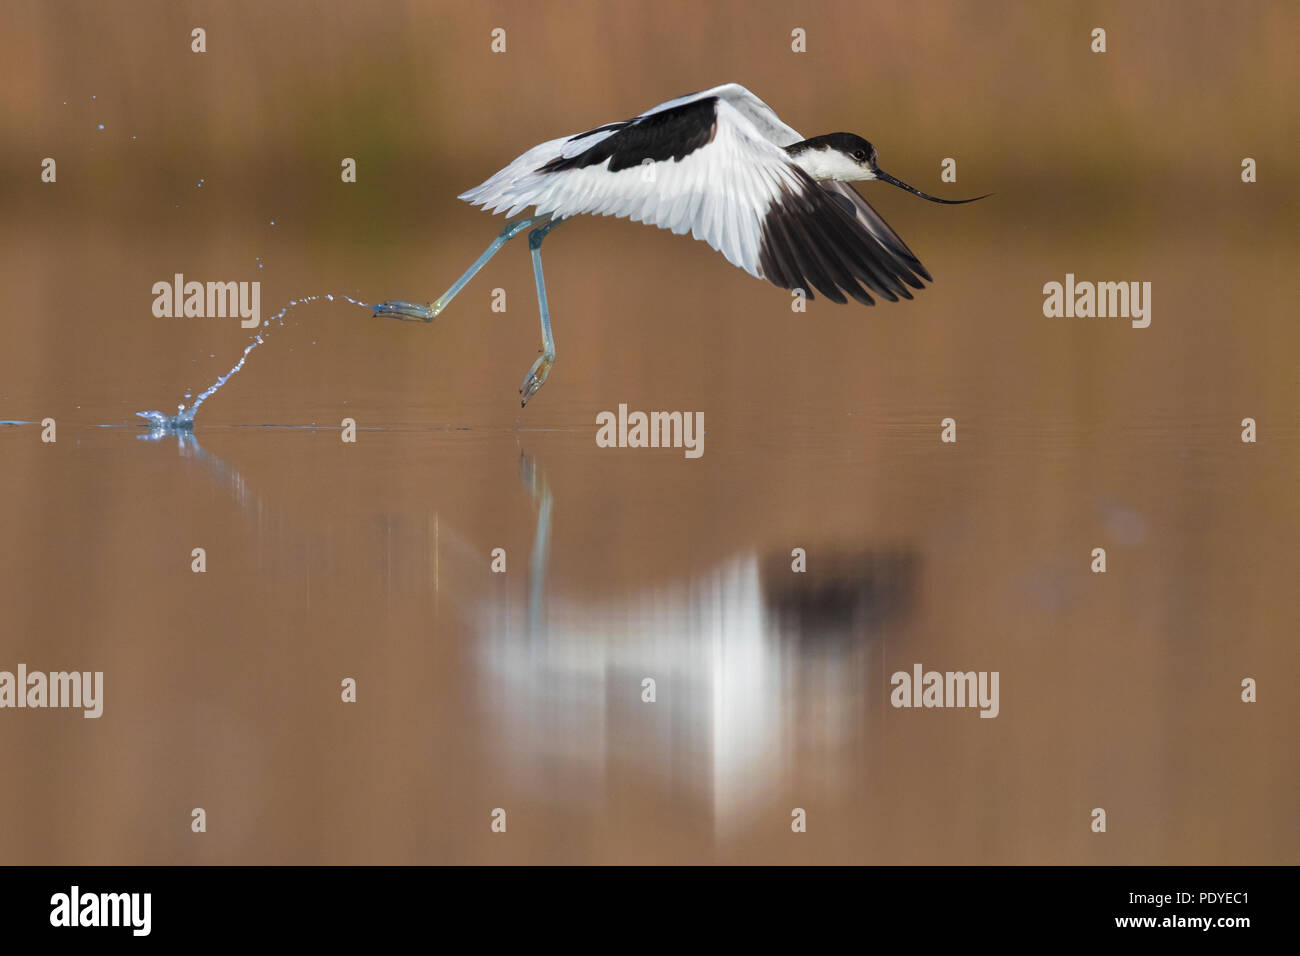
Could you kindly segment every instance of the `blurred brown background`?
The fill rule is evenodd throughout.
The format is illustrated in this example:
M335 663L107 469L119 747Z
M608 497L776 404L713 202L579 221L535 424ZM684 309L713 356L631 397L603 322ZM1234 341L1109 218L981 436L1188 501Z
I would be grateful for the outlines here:
M1293 863L1297 861L1296 653L1297 277L1298 8L1292 3L480 3L5 3L0 8L0 309L0 420L58 419L54 446L30 426L0 427L0 668L104 670L106 713L96 722L65 711L0 711L0 862L608 862ZM863 189L936 277L914 302L790 311L788 295L733 268L702 244L608 218L572 222L546 242L547 279L560 361L543 391L521 412L515 391L539 344L531 271L522 241L500 254L433 327L378 320L343 302L299 306L200 413L195 437L142 441L134 411L173 407L229 369L250 337L232 320L153 318L151 284L166 279L261 280L263 316L304 295L431 300L484 248L500 224L454 198L536 142L628 117L672 96L730 81L745 84L806 136L847 129L875 142L884 169L932 194L996 196L960 209L927 204L881 185ZM912 666L1001 671L1001 715L890 709L888 674ZM596 449L594 414L618 407L704 411L706 454ZM1153 323L1043 317L1042 284L1078 278L1153 282ZM809 575L783 573L791 547L809 549ZM337 440L343 416L363 427L356 446ZM1238 702L1244 676L1260 680L1259 704ZM1091 548L1108 549L1108 574L1088 573ZM808 809L809 833L790 834L790 808ZM359 703L338 702L342 677L358 679ZM494 547L508 549L508 574L487 572ZM943 417L958 419L958 444L938 442ZM208 573L190 573L190 548L208 549ZM1239 442L1244 416L1259 422L1259 444ZM1109 812L1109 833L1089 833L1089 811ZM509 811L507 835L488 831L494 807ZM342 157L358 160L358 183L340 183ZM942 158L957 158L958 183L939 182ZM1259 183L1240 182L1244 156L1258 160ZM209 832L189 832L190 808L202 806ZM58 160L58 183L38 179L45 156ZM644 676L658 680L658 702L640 702ZM1108 53L1088 50L1096 26L1107 29ZM189 51L194 26L207 30L207 53ZM807 30L807 53L790 52L793 28ZM489 310L494 287L507 289L508 311ZM490 52L495 27L507 30L507 53Z

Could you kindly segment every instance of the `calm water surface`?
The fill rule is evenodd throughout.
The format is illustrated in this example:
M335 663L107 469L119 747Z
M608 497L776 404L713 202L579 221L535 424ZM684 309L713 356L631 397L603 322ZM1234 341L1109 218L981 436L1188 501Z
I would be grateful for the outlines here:
M1016 862L1284 861L1295 840L1263 822L1284 817L1295 793L1295 757L1272 721L1296 714L1276 687L1253 709L1236 702L1241 675L1286 673L1295 659L1293 433L1245 446L1230 415L1162 416L1163 393L1128 385L1132 414L1065 420L1059 384L999 386L972 360L933 396L882 357L865 358L862 383L759 376L750 413L714 382L670 381L706 413L706 454L597 449L593 411L579 407L583 358L561 365L533 407L502 424L362 421L356 444L341 443L338 428L203 424L189 437L69 421L46 446L33 425L0 428L7 567L1 584L12 663L105 671L106 715L93 723L52 711L10 713L0 740L26 781L0 798L6 819L61 818L61 827L6 830L6 859L77 862L641 860ZM1001 672L1000 716L890 708L888 675L914 665ZM360 326L384 338L389 326L324 308L228 387L231 407L273 390L277 370L317 359L288 349ZM380 362L336 392L353 409L383 410L389 394ZM506 406L523 346L479 373ZM1106 805L1124 839L1099 841L1077 822ZM192 842L186 826L190 808L204 805L221 840ZM508 809L511 840L494 840L486 825L493 807ZM793 806L810 811L810 833L795 843L786 824ZM958 443L938 441L941 411L958 418ZM338 702L343 677L358 680L358 704ZM631 379L618 397L637 403L650 381ZM1092 548L1107 548L1108 573L1089 573ZM452 332L427 330L429 363ZM808 573L790 573L792 548L808 551ZM191 548L207 549L207 573L190 572ZM489 572L494 548L506 549L507 573ZM656 680L657 701L641 702L644 678Z

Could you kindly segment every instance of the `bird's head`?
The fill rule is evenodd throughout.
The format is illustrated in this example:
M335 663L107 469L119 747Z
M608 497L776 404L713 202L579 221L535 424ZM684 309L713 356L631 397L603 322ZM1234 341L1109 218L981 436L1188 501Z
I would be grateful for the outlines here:
M815 180L859 181L874 179L877 174L875 147L863 138L851 133L832 133L803 141L785 148L792 160Z
M976 200L945 200L928 195L881 170L877 163L877 150L870 142L855 134L840 132L816 137L785 147L792 161L817 181L831 180L848 182L877 180L889 183L930 201L947 204L960 204Z

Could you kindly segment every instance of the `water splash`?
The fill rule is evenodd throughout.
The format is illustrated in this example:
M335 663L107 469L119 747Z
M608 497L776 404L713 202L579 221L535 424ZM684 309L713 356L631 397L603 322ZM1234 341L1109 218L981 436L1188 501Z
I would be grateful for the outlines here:
M164 434L173 434L192 430L195 417L199 408L204 401L219 390L226 382L243 368L251 352L264 343L267 333L259 329L255 334L235 365L198 396L191 405L179 404L176 414L170 415L156 410L135 412L137 416L146 420L153 431L160 431ZM313 302L342 300L357 306L370 309L372 305L343 294L326 293L292 300L277 313L262 322L262 330L275 320L283 327L284 317L292 308Z
M137 439L154 442L159 442L166 438L173 437L177 439L178 449L184 452L193 447L197 447L197 441L191 428L178 426L173 424L155 423L150 425L149 430L145 433L137 435Z

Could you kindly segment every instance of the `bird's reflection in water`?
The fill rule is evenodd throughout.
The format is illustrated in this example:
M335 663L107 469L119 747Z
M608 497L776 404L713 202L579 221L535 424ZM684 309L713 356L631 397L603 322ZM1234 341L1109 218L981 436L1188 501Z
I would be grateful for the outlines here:
M136 436L138 440L160 443L174 437L181 457L200 463L217 482L228 490L241 509L247 512L255 512L259 518L262 510L261 498L251 493L245 480L239 471L223 459L204 449L197 439L192 428L161 425L155 425Z
M902 654L898 633L915 606L920 572L919 554L909 547L850 548L826 546L808 548L807 573L792 573L790 553L768 553L760 563L760 579L764 600L766 642L763 648L783 678L780 749L784 752L788 772L842 790L870 751L870 729L879 725L880 714L888 701L888 654L892 647L896 658Z
M534 542L530 557L529 574L529 600L528 631L530 638L543 639L545 635L545 618L544 609L546 570L549 557L553 496L544 472L537 466L536 461L521 450L519 461L520 475L525 491L533 502L537 512Z
M614 600L583 603L546 590L552 510L561 510L535 461L523 457L522 475L538 507L527 613L504 621L497 607L480 620L483 689L499 727L494 735L507 775L536 798L569 805L601 802L611 772L631 773L679 796L711 804L715 836L721 837L752 820L766 788L784 773L814 774L830 785L860 762L873 722L873 707L887 703L887 678L883 673L883 641L911 614L921 567L912 548L808 547L807 572L794 572L790 553L742 554L692 580L650 587Z

